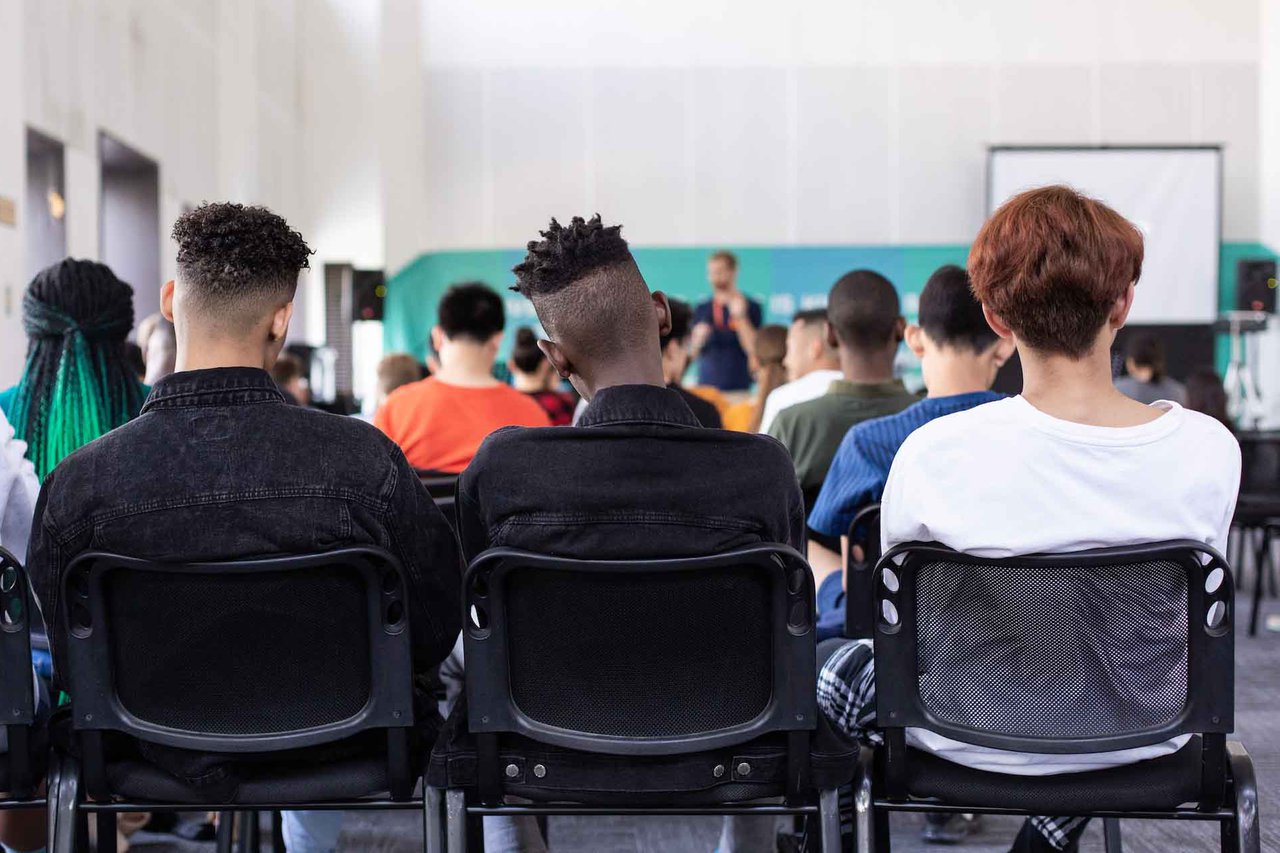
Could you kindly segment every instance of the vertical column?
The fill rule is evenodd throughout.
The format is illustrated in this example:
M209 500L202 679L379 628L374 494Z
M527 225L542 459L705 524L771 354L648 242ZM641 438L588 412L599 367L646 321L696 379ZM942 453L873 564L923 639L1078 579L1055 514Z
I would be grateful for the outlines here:
M426 67L422 41L422 0L381 0L380 48L379 52L377 130L379 140L385 245L385 269L390 276L417 256L427 241L429 189L426 176Z
M23 70L23 2L0 2L0 344L0 388L7 387L20 377L25 349L25 339L21 327L20 310L24 261L23 221L27 215L20 202L25 196L25 144Z

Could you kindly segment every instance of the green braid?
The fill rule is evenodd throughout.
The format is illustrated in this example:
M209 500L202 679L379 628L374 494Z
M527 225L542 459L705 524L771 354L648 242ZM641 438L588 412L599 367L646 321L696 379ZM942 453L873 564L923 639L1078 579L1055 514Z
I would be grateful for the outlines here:
M24 373L15 393L11 420L18 438L27 442L29 458L41 480L68 454L136 416L142 402L142 388L124 358L124 340L133 323L132 289L102 264L67 259L38 273L29 286L23 300L24 324L30 343Z

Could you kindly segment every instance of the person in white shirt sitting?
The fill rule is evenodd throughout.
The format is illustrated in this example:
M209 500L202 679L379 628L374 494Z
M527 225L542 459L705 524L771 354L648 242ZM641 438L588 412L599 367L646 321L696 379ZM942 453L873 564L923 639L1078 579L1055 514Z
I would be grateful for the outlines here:
M1147 406L1123 395L1112 383L1110 351L1115 335L1128 318L1141 268L1144 244L1139 230L1112 209L1069 188L1058 186L1028 191L1007 201L984 225L971 248L968 265L974 291L994 332L1017 345L1024 375L1021 395L939 418L919 428L904 442L893 463L881 504L883 549L911 541L937 542L961 552L982 556L1057 553L1175 539L1193 539L1224 552L1240 480L1240 450L1232 434L1218 421L1165 400ZM1039 775L1080 772L1133 763L1172 753L1186 744L1185 736L1155 746L1085 755L1020 754L954 741L925 730L908 729L908 743L948 760L992 773ZM869 640L845 643L827 659L819 678L819 705L838 729L862 737L875 725L873 653ZM1074 851L1086 819L1036 816L1025 824L1013 847L1014 851Z
M827 332L827 315L825 309L810 309L795 314L788 330L784 363L789 382L771 391L766 399L759 429L760 433L767 434L776 416L785 409L824 395L834 381L843 379L836 350L829 342Z

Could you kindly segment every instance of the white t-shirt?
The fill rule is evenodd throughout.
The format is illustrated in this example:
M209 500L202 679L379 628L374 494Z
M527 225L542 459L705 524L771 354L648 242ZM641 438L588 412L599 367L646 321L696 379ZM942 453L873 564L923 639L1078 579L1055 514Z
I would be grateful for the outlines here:
M1218 421L1165 400L1153 404L1165 412L1151 422L1134 427L1114 428L1077 424L1046 415L1018 396L936 419L911 433L894 459L882 501L882 537L884 549L909 541L935 541L958 551L988 557L1073 551L1176 539L1196 539L1224 553L1240 482L1241 458L1236 439ZM1022 754L958 742L925 730L908 729L909 743L962 765L995 772L1030 775L1078 772L1131 763L1174 752L1187 742L1185 736L1149 747L1085 755Z
M813 371L798 379L780 386L772 391L766 399L759 432L766 435L772 423L779 413L787 408L816 398L826 394L832 382L845 378L840 370L822 369Z
M0 545L10 551L20 562L25 563L39 485L32 463L25 458L26 443L15 438L14 429L0 413Z

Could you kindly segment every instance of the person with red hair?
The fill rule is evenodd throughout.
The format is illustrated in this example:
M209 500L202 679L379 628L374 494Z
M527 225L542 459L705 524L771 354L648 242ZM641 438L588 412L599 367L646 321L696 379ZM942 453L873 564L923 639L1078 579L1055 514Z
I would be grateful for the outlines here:
M973 290L994 333L1016 345L1024 369L1022 394L935 419L909 435L894 459L882 500L882 548L915 541L934 541L961 552L988 557L1054 553L1190 538L1224 552L1239 484L1241 452L1231 433L1219 421L1166 400L1146 406L1123 395L1112 383L1110 350L1132 307L1143 258L1143 234L1113 209L1066 186L1052 186L1023 192L1003 204L982 227L970 251L968 266ZM952 740L927 730L907 729L908 744L948 760L987 772L1033 776L1091 771L1153 759L1185 748L1187 736L1154 745L1095 754L1023 754ZM819 674L819 705L837 728L863 737L876 723L871 641L840 641ZM1075 851L1086 820L1078 817L1034 817L1022 827L1013 851ZM1172 645L1185 641L1186 620L1134 603L1136 635ZM1152 660L1143 671L1152 698L1186 680L1176 661ZM1026 699L1049 708L1081 701L1054 686L1061 680L1046 671L1043 692ZM1001 639L993 639L981 660L999 661ZM1090 611L1089 590L1079 589L1079 612ZM1083 637L1079 648L1064 648L1063 655L1089 656Z

